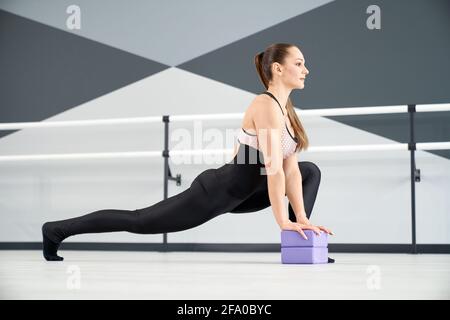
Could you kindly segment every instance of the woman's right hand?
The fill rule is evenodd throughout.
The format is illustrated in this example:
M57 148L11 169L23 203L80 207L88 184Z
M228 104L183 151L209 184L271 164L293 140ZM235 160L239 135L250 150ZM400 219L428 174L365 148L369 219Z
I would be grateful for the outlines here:
M318 227L311 225L304 224L290 221L291 220L287 220L287 221L282 223L281 225L281 229L284 230L289 230L296 231L300 233L304 239L308 239L306 235L303 230L306 229L312 230L318 235L320 235L321 231Z

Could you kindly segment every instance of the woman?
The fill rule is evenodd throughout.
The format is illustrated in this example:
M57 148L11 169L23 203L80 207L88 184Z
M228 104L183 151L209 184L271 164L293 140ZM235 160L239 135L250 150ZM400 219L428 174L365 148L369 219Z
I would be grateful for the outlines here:
M320 171L317 166L310 162L297 162L296 152L308 148L308 139L304 129L293 108L289 95L293 89L303 89L305 78L309 73L302 53L295 45L280 43L269 46L266 50L255 57L256 69L267 91L255 98L245 113L242 125L238 135L238 143L231 161L218 168L205 170L194 179L189 188L178 194L145 208L133 210L106 209L97 211L76 218L45 223L42 228L43 238L43 255L47 261L60 261L64 259L56 254L59 246L65 238L76 234L121 231L143 234L152 234L176 232L196 227L223 213L241 213L258 211L271 205L276 220L281 230L296 230L306 239L303 229L311 229L318 235L321 231L334 234L325 227L312 225L309 220L316 197L320 181ZM287 217L284 201L286 195L289 200L289 217Z

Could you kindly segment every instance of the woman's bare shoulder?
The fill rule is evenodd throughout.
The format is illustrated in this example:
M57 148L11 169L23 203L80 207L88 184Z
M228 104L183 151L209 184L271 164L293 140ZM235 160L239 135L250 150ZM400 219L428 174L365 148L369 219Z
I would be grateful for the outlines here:
M248 107L247 111L256 112L262 112L269 111L273 106L272 107L272 102L270 97L264 94L260 94L260 95L255 96Z
M253 120L258 119L261 121L269 121L273 120L282 121L281 113L276 107L273 103L274 103L273 99L270 96L263 94L255 96L247 110L250 115L251 113Z

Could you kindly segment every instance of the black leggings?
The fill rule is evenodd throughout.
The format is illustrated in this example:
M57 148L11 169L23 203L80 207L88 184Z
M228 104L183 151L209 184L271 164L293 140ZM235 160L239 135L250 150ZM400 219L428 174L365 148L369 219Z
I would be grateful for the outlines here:
M258 173L261 166L228 163L218 169L206 169L196 177L189 188L175 195L144 208L133 210L105 209L74 218L52 222L54 232L48 236L55 242L59 242L68 237L76 234L124 231L141 234L154 234L176 232L196 227L223 213L241 213L258 211L270 206L267 185L267 177ZM298 163L301 173L302 179L303 199L307 216L310 217L316 199L321 177L320 169L313 162L303 161ZM289 217L291 221L296 221L293 209L289 203Z
M310 218L317 195L320 183L321 175L320 169L312 162L304 161L298 163L302 178L302 184L303 198L306 214L308 219ZM235 213L242 213L258 211L270 206L270 201L268 193L267 184L265 184L266 188L255 193L230 212ZM296 222L294 210L289 202L289 217L291 221Z

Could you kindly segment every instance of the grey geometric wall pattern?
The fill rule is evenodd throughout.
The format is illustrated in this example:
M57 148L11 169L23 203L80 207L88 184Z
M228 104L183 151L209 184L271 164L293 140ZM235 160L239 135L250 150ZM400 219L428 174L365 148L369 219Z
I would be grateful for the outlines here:
M448 34L450 27L450 1L377 1L381 9L381 30L369 30L366 26L366 8L373 2L339 0L300 15L180 65L178 67L257 94L264 89L255 72L253 56L270 44L276 42L291 42L299 46L306 59L306 64L310 71L305 89L300 92L294 91L291 97L295 106L303 109L440 103L450 102L450 38ZM328 118L401 142L408 141L408 114L388 114L373 116L341 116ZM450 112L417 114L417 141L447 141L450 136ZM429 151L450 159L450 150Z
M271 0L222 1L196 0L183 1L175 0L133 0L131 4L122 0L76 0L42 0L38 1L20 0L0 0L0 9L4 10L35 21L135 54L166 65L175 66L242 38L330 2L332 0L286 0L275 2ZM69 30L66 25L67 14L65 9L74 4L78 5L81 15L81 29Z
M2 93L0 97L0 122L40 121L132 83L168 68L167 66L94 41L35 22L4 11L0 10L0 87ZM14 131L0 131L0 137L9 134Z

